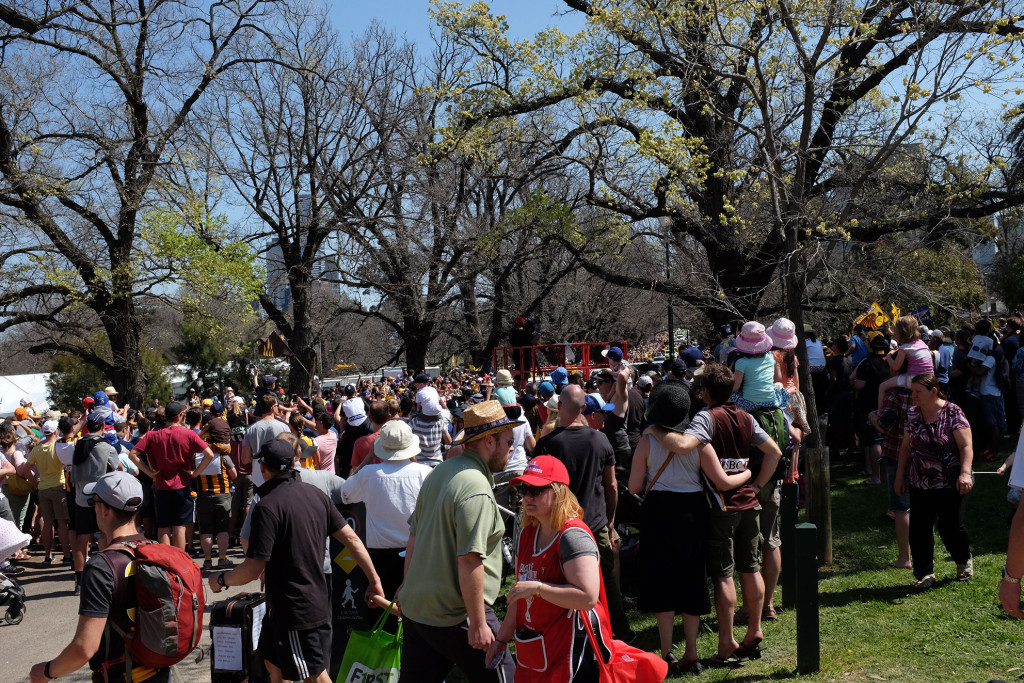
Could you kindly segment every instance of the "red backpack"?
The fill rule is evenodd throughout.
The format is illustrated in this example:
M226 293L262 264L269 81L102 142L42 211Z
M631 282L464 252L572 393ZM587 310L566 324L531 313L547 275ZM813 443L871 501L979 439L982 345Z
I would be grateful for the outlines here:
M162 668L178 663L197 647L202 635L202 624L205 602L201 571L189 555L179 548L150 541L133 541L112 545L101 554L112 569L115 583L114 594L118 594L120 585L131 576L134 580L134 601L129 593L129 604L135 603L134 622L127 628L122 627L123 619L110 617L107 623L125 642L125 668L129 673L134 666ZM134 574L129 574L129 567L134 559Z

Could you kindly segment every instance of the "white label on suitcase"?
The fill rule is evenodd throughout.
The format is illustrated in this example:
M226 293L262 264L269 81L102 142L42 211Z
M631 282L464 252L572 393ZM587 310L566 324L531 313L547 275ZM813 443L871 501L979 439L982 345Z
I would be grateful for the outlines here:
M214 648L214 668L220 670L243 671L242 631L241 627L215 626L212 629L212 637Z
M252 618L253 622L252 633L252 650L256 651L258 647L261 630L262 626L262 622L266 612L266 603L262 602L253 608Z

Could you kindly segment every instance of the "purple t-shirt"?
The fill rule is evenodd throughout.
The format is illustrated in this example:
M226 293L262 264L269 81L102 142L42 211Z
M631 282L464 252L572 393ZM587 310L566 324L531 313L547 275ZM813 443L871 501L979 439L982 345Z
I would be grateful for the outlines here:
M907 481L911 487L929 490L954 488L961 471L961 465L959 449L954 437L954 431L971 428L959 406L951 402L945 402L934 422L928 423L924 421L919 407L915 406L909 409L905 429L910 438L910 459L907 475Z

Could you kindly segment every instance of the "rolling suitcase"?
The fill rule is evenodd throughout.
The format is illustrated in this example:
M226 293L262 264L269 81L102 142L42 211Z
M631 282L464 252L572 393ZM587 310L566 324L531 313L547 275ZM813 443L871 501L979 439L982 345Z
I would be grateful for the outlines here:
M263 659L256 653L262 622L266 609L265 596L261 593L244 593L213 604L209 621L211 633L211 683L266 683L270 680Z

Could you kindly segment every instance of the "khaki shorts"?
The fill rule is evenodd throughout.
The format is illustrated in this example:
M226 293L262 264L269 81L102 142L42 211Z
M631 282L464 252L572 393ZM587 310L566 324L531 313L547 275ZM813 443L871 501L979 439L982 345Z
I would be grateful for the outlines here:
M781 499L781 492L782 480L767 483L759 492L758 497L761 507L759 518L760 531L763 541L770 548L778 548L782 545L779 529L779 511Z
M38 490L38 501L39 513L46 521L63 520L69 520L69 515L68 508L66 504L66 493L63 485Z
M707 554L708 574L712 579L731 578L735 569L740 573L756 573L760 571L761 549L762 542L758 508L749 510L725 512L714 510L710 513L707 543Z

